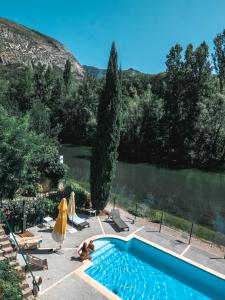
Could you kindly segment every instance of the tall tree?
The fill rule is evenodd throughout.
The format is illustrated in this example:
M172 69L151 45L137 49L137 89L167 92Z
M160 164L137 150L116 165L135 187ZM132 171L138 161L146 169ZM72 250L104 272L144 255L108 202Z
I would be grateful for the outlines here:
M190 52L189 58L187 55L188 47L186 53L185 69L184 88L185 92L184 93L184 124L183 128L185 133L184 140L185 156L188 161L192 160L191 156L192 156L196 141L195 137L199 129L196 125L198 123L198 119L200 115L200 105L204 100L204 99L212 96L212 86L211 66L209 60L209 55L208 48L207 44L204 42L193 51L193 48Z
M51 127L50 124L50 112L48 108L41 102L37 100L33 103L33 104L29 113L29 129L37 133L38 134L44 134L45 136L49 136L50 134Z
M39 101L45 102L46 88L46 80L45 76L46 70L46 66L41 64L42 63L38 63L38 64L34 69L34 78L35 98L41 100Z
M19 109L24 113L25 112L31 108L34 95L33 75L33 71L31 67L29 66L25 66L25 67L21 69L16 80L11 80L10 93L12 100L15 100L18 104Z
M96 140L92 149L92 153L90 173L91 196L93 205L98 211L104 209L107 203L110 194L112 182L114 176L117 157L117 149L119 144L121 124L121 109L122 105L120 76L118 68L116 47L113 41L111 49L106 76L105 83L100 99L98 108Z
M166 79L166 90L165 94L164 103L165 114L163 120L165 147L165 155L171 159L177 158L183 152L182 147L183 144L180 140L180 136L179 132L181 105L182 101L183 75L182 47L178 44L172 47L167 57L166 66L167 66Z
M71 83L71 75L72 77L71 70L71 62L68 60L67 59L65 66L63 74L64 84L65 84L66 92L68 93L69 88Z
M214 52L213 56L214 66L219 78L220 88L220 92L222 93L224 89L225 79L225 30L224 28L223 32L217 35L214 40Z

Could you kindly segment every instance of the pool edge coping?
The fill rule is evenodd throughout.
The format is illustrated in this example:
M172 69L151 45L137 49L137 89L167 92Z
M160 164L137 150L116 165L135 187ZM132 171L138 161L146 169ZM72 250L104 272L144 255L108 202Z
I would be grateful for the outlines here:
M134 238L164 252L185 262L190 264L211 274L223 280L225 280L225 275L212 269L192 260L184 256L166 248L160 245L148 240L133 233L125 237L123 237L113 234L103 234L95 235L83 241L80 245L78 249L80 248L83 243L88 241L89 239L94 240L102 238L115 238L124 241L124 242L128 242ZM107 298L111 300L122 300L121 298L116 295L104 286L91 277L84 272L94 264L91 261L87 260L83 261L83 265L76 270L75 273L77 275L86 282L90 285L97 290Z

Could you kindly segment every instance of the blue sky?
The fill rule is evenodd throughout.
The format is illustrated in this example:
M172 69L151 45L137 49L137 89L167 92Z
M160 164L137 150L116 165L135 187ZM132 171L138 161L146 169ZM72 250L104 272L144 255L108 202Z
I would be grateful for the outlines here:
M8 0L1 1L0 15L51 36L59 40L76 56L80 63L104 68L107 62L111 41L115 40L119 54L119 58L123 69L131 67L147 73L157 73L165 70L165 59L169 50L176 42L185 47L190 41L195 47L205 39L212 51L214 36L225 28L225 0L219 0Z

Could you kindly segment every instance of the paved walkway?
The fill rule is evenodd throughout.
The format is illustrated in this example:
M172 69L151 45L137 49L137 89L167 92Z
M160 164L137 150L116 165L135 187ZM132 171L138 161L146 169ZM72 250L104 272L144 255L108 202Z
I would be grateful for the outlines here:
M63 246L63 253L56 254L48 251L49 248L56 248L58 245L52 240L51 233L45 229L36 227L30 228L30 231L43 237L43 242L40 249L29 251L40 258L47 258L49 269L44 271L34 271L35 276L41 276L43 280L42 289L37 300L76 300L101 300L108 299L90 286L73 272L82 265L77 256L77 247L86 239L98 234L117 234L121 236L126 236L134 233L139 236L151 241L175 252L212 269L225 274L225 259L222 259L224 255L220 250L214 251L209 245L199 244L204 246L200 248L194 243L190 246L184 241L171 234L164 226L159 234L157 224L148 223L144 226L138 222L133 225L129 215L125 213L122 218L129 224L130 232L116 232L116 228L108 222L106 217L94 217L87 219L90 223L90 228L86 228L81 231L74 232L73 228L69 226L67 236Z

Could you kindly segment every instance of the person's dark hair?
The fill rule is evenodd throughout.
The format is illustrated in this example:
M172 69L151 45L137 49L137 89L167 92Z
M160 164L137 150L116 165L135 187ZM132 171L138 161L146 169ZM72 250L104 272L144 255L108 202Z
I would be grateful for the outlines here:
M87 244L88 243L84 242L82 248L81 247L82 251L86 251L87 249Z

